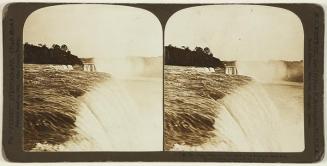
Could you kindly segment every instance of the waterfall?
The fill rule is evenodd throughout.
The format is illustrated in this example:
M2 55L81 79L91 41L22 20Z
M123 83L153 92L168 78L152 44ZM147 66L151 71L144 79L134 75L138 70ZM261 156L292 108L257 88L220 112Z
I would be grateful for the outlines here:
M223 140L223 147L235 151L277 151L275 152L282 151L282 141L279 133L281 129L279 111L261 85L254 83L236 91L223 99L219 117L216 122L215 127L219 136L219 140Z
M122 80L113 80L113 79L100 85L84 96L80 100L80 110L75 123L77 135L69 141L55 149L62 151L158 151L162 150L162 141L163 136L162 121L162 106L160 105L155 108L154 107L148 108L151 103L141 108L127 89ZM160 104L160 100L156 99ZM141 94L139 95L146 98Z
M285 119L280 114L284 111L291 111L289 110L279 110L265 89L261 84L254 82L250 83L250 84L240 88L232 94L226 96L221 100L217 100L217 110L218 116L215 121L215 137L208 142L199 146L179 145L175 145L172 150L183 151L192 151L196 150L205 151L228 151L251 152L279 152L302 151L304 147L303 122L300 117L298 126L290 125L289 121L294 121L291 119Z

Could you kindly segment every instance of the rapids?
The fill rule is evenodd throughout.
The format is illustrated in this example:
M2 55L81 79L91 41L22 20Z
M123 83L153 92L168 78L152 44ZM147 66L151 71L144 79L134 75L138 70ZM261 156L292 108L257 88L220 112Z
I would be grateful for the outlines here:
M112 79L100 85L81 98L81 107L75 123L77 127L76 130L78 134L78 141L81 143L67 143L65 149L96 151L155 151L162 150L162 105L160 89L160 80L142 78L129 80ZM148 93L157 94L154 99L142 95ZM148 86L147 90L142 86Z
M167 66L166 77L170 79L166 84L165 94L169 96L165 101L167 117L168 128L172 134L167 133L167 137L170 142L166 145L167 150L174 151L226 151L249 152L299 152L304 150L304 128L303 105L303 83L279 82L260 82L254 79L242 85L236 82L245 78L238 75L205 74L188 72L190 69L171 67ZM204 128L208 131L205 136L212 135L209 139L205 140L196 134ZM221 94L222 98L208 98L206 94L212 97L211 93L216 94ZM183 89L184 95L178 95L173 93L177 89ZM171 117L181 122L175 122L168 119ZM211 121L215 121L212 125L213 131L209 125ZM173 97L177 103L172 100L167 100ZM184 140L179 136L184 134ZM201 104L205 102L211 106ZM215 80L220 77L222 80ZM208 86L212 83L212 87ZM230 83L230 87L226 86Z

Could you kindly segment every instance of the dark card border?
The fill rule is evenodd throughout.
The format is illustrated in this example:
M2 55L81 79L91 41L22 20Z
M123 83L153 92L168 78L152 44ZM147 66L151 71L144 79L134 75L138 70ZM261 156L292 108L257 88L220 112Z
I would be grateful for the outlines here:
M16 162L61 162L65 161L78 162L117 161L152 161L205 162L290 162L301 163L316 162L322 160L324 153L323 91L324 87L323 75L324 64L324 12L322 7L316 4L219 4L210 3L204 4L142 4L130 3L126 4L112 3L111 4L97 3L96 4L129 6L146 9L154 14L160 21L164 30L165 25L170 16L175 12L182 9L195 6L206 5L259 5L283 8L293 12L299 17L303 24L304 36L304 63L305 67L304 78L304 109L305 131L305 148L304 152L288 153L254 152L24 152L22 143L23 115L22 111L23 87L22 67L23 61L23 26L26 19L33 11L41 8L55 5L70 4L85 4L83 3L11 3L6 5L3 11L3 100L3 157L9 161Z

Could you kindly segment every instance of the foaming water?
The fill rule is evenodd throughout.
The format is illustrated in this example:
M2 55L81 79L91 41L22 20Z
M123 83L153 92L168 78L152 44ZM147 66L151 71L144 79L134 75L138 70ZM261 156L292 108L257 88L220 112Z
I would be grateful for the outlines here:
M282 151L282 141L279 137L278 132L282 129L279 124L280 120L277 109L263 88L258 84L253 83L253 84L243 87L239 90L223 99L220 116L215 125L220 138L218 139L223 141L230 150L235 151Z
M162 150L162 109L160 97L155 99L158 101L153 101L152 106L140 104L130 92L127 83L120 80L110 80L92 91L92 92L83 97L81 107L81 112L77 119L76 125L81 136L87 139L88 141L84 148L90 150L102 150L125 151L136 151L140 150L145 151L158 150ZM146 98L142 94L138 94L139 97ZM136 89L141 87L132 87ZM155 82L156 85L159 82Z
M215 72L215 69L211 67L188 67L188 69L193 70L199 72L203 72L207 73L211 72Z
M73 70L73 69L72 65L49 65L47 66L56 70Z
M250 84L238 89L233 93L224 97L223 99L217 101L217 108L218 115L214 124L216 136L209 141L199 146L179 145L175 144L172 150L183 151L229 151L252 152L277 152L302 151L304 147L303 122L303 117L298 117L301 123L290 126L288 122L293 120L291 119L286 119L282 116L280 111L289 111L287 110L279 110L265 89L261 84L252 81ZM298 136L297 140L293 140L294 135Z

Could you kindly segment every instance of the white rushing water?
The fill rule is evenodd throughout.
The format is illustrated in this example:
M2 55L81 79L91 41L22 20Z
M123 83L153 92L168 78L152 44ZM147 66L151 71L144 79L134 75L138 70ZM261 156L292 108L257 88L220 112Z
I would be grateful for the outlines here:
M81 107L76 121L77 141L73 140L66 144L66 150L73 149L91 151L161 151L163 139L163 113L162 80L161 75L154 77L144 77L142 75L149 66L146 68L143 59L114 59L109 63L103 63L96 59L97 71L110 73L111 77L108 81L100 84L81 98ZM161 69L158 65L155 69Z
M211 67L207 68L209 67L188 67L189 69L199 72L205 72L206 73L215 72L215 69Z
M278 133L281 129L278 111L274 104L261 86L257 84L253 84L242 88L231 95L223 99L220 116L215 126L219 135L219 141L222 141L223 148L230 149L234 151L281 151L281 141Z
M294 101L289 94L283 96L282 92L290 88L283 89L277 94L267 93L266 88L270 88L270 85L263 85L254 81L252 83L235 91L235 92L225 97L219 101L218 117L215 123L215 131L216 137L210 141L200 146L175 145L173 150L194 151L229 151L252 152L299 152L304 150L304 136L303 113L303 102L301 102L301 95L297 96L300 100ZM270 96L278 94L275 98L280 100L280 102L275 102L277 101ZM290 115L285 117L286 112L294 112ZM291 108L287 105L295 105L294 104L298 106ZM281 89L278 84L275 88ZM276 89L272 89L271 90L276 91Z
M56 70L73 70L73 69L72 65L47 65L50 67L55 69Z
M150 84L157 89L151 89L158 92L160 92L160 87L155 85L160 85L159 80L110 80L96 88L85 96L82 99L80 114L78 115L76 125L79 136L88 140L77 146L83 150L93 150L97 151L101 150L112 151L155 151L162 150L162 140L163 136L162 125L162 106L161 93L156 93L158 96L151 96L156 98L152 99L141 93L137 89L141 88L140 86L147 86L151 90ZM144 81L148 82L147 85L144 84ZM144 91L145 95L148 92Z
M50 147L46 147L47 145L38 144L36 149L53 149L56 151L162 151L163 141L163 133L162 78L132 77L114 77L107 81L98 85L90 92L80 98L80 110L75 124L77 126L75 130L78 134L69 141L61 145ZM217 117L214 124L216 136L206 143L199 146L176 145L170 150L177 151L226 151L249 152L301 152L304 148L303 86L303 83L295 83L283 82L273 83L266 78L262 83L257 80L238 88L232 93L217 101ZM213 69L207 68L192 68L198 72L209 72ZM245 72L241 70L240 73Z
M58 145L37 144L35 150L40 150L44 149L50 151L162 151L163 131L162 125L163 121L162 98L162 83L161 79L138 78L131 80L112 79L99 85L80 99L80 109L75 123L77 135L72 138L64 144Z

